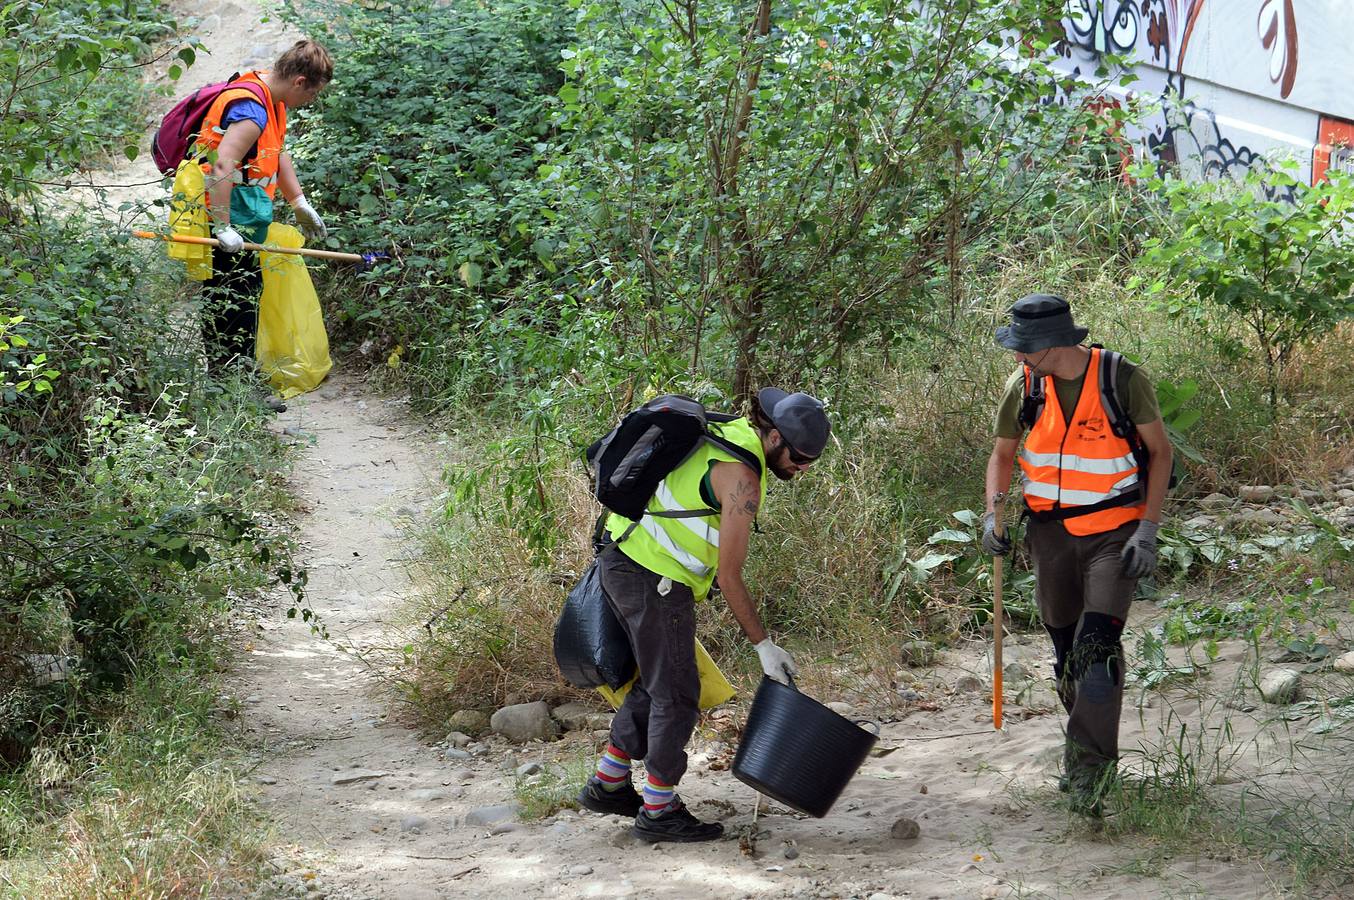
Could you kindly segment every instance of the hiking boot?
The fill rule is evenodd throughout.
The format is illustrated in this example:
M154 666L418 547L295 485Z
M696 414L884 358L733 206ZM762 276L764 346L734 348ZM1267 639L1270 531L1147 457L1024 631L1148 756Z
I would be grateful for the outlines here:
M721 838L725 830L721 822L705 823L695 818L680 800L675 799L659 816L651 816L642 810L637 814L632 831L635 836L644 841L652 843L663 842L677 842L681 843L711 841Z
M584 808L597 813L633 817L641 812L643 801L628 778L623 785L613 790L606 790L595 775L589 778L577 798L577 802Z

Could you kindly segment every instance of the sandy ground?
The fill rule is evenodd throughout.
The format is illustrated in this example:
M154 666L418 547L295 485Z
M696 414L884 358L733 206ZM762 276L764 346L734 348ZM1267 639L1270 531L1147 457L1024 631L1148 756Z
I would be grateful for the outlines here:
M398 399L379 397L353 378L338 373L316 392L293 400L276 428L301 445L294 478L303 563L309 570L309 601L330 632L327 639L282 614L282 599L249 623L228 688L240 705L242 731L258 764L253 774L259 805L275 824L275 876L261 896L419 897L771 897L950 898L1025 897L1148 898L1285 896L1273 866L1207 850L1176 857L1147 842L1118 839L1058 807L1053 783L1061 742L1045 641L1038 635L1012 640L1005 657L1026 667L1031 679L1010 686L1005 732L992 732L986 687L957 688L965 674L986 678L988 649L981 643L944 652L933 666L907 671L898 687L916 693L908 702L878 709L857 698L854 715L882 724L880 743L828 817L807 819L771 803L760 816L754 855L742 851L736 836L750 825L755 795L728 772L730 734L746 707L701 724L682 794L699 815L724 819L727 839L706 845L640 845L620 819L566 811L537 823L466 824L470 812L513 802L517 766L581 759L596 752L598 733L575 730L557 742L514 747L485 740L463 749L434 744L399 722L399 704L373 670L369 648L399 646L403 637L391 623L410 588L402 562L412 545L402 529L436 512L440 468L449 451L415 425ZM1183 722L1208 745L1236 760L1216 781L1240 786L1293 770L1293 735L1247 690L1232 698L1254 659L1240 643L1225 643L1200 680L1166 695L1137 692L1123 719L1125 751L1167 747ZM208 49L182 83L199 84L268 61L295 38L245 0L195 9ZM103 173L125 221L162 192L147 154L135 164ZM920 824L920 838L896 841L889 828L904 815ZM1136 625L1161 614L1151 605L1137 604ZM1321 714L1317 708L1287 724L1304 729Z

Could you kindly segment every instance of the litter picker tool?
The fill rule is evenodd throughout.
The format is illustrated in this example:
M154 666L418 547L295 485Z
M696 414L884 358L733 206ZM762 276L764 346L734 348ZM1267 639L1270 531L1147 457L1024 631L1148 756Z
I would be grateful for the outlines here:
M1002 650L1003 628L1003 569L1004 557L1000 555L993 555L993 664L992 715L994 729L1001 730L1003 723L1003 671ZM1004 537L1004 506L1006 499L1006 492L999 492L994 499L994 512L995 532L998 538Z
M299 247L294 248L245 242L242 246L242 250L300 255L358 263L369 267L380 261L388 259L387 255L380 253L367 253L359 254ZM167 234L138 230L134 230L129 233L135 237L145 239L155 239L179 243L193 244L217 247L219 243L218 239L189 235Z

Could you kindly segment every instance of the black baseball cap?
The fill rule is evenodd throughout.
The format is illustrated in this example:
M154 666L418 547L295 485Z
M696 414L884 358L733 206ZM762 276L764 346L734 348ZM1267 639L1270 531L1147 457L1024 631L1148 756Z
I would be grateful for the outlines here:
M821 401L803 392L790 393L774 387L767 387L758 392L757 399L761 410L792 448L805 456L814 457L821 455L830 436L830 424Z

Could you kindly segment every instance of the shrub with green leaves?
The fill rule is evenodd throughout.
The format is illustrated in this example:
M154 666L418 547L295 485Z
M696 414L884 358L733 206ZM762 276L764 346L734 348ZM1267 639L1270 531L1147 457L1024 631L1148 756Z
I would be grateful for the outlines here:
M1165 270L1167 278L1150 286L1152 293L1171 288L1166 307L1174 315L1197 314L1196 298L1223 309L1243 322L1264 358L1271 409L1276 408L1282 393L1282 377L1296 350L1331 331L1341 321L1354 315L1354 249L1349 240L1354 227L1354 176L1334 169L1318 185L1304 185L1284 169L1268 172L1249 170L1239 184L1228 179L1201 182L1172 177L1153 180L1168 202L1174 228L1163 237L1148 241L1149 261ZM1278 191L1291 191L1291 200L1273 195Z

